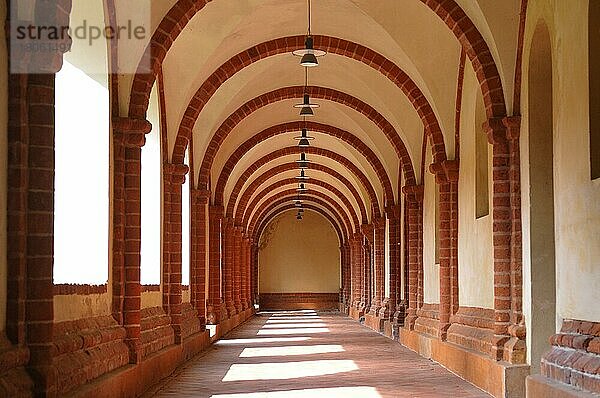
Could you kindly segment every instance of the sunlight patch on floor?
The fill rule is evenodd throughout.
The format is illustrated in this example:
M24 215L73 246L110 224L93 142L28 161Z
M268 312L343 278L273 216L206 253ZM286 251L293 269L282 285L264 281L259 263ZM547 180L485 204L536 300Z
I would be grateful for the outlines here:
M320 328L328 326L324 323L286 323L284 324L267 324L262 327L263 329L290 328L309 327L311 328L316 327Z
M276 335L297 334L309 334L326 333L330 331L328 328L292 328L288 329L275 329L259 330L256 335Z
M271 338L252 338L230 339L222 339L214 343L214 345L232 345L255 344L274 343L297 342L307 341L311 339L310 337L273 337Z
M324 321L320 318L307 318L301 317L303 318L285 319L270 319L266 321L266 324L270 324L287 323L291 322L298 323L307 323L320 322Z
M354 371L359 368L353 360L317 360L315 361L308 361L273 363L243 364L232 364L222 381L224 382L235 381L262 380L278 380L328 375Z
M326 388L306 389L281 391L248 393L226 394L212 395L211 398L382 398L375 387L361 386L359 387L340 387Z
M345 351L341 345L311 345L307 346L293 346L271 347L245 348L242 352L239 357L257 357L280 356L306 355L317 354L321 354L343 352Z

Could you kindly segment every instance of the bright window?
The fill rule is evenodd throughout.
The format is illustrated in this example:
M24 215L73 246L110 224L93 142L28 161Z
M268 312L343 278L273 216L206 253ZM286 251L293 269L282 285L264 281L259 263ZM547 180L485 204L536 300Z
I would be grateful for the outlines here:
M109 94L106 74L90 76L76 66L65 60L63 68L56 76L55 103L56 108L55 161L54 268L53 283L102 284L108 281L109 198Z
M142 147L141 164L141 283L145 285L159 285L161 280L161 142L158 93L156 83L151 92L149 107L147 114L148 119L152 125L152 131L146 135L146 144Z
M182 285L190 285L190 174L188 174L182 188ZM186 150L184 163L189 166L189 150Z

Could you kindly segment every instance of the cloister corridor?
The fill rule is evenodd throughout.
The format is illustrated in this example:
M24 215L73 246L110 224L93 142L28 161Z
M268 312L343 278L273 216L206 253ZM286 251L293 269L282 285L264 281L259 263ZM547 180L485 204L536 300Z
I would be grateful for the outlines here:
M429 397L440 398L447 397L482 398L488 395L437 364L424 358L349 318L334 312L316 312L311 310L259 313L179 369L171 376L148 392L145 397L268 398L341 398Z

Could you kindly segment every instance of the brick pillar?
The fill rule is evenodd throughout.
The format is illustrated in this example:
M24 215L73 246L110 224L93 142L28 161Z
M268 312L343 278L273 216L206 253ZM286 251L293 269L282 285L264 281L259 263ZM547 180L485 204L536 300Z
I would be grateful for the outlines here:
M422 294L423 252L423 209L424 189L424 185L406 185L402 190L404 195L407 213L407 217L408 223L405 223L405 233L407 237L408 265L409 274L408 291L408 307L407 316L405 320L405 326L413 331L415 321L417 318L417 309L421 307L423 298Z
M457 160L444 160L443 162L432 164L429 168L436 177L436 182L439 186L440 236L440 296L438 337L442 340L446 340L448 329L450 325L450 318L458 309L458 192L459 164Z
M191 216L191 261L190 284L190 300L198 315L201 325L205 325L206 321L206 271L207 235L206 231L207 221L207 206L210 195L210 191L196 189L192 189L191 193L192 197Z
M123 268L115 270L121 283L119 284L120 292L113 291L113 299L122 300L122 322L127 333L125 341L130 351L130 363L139 363L141 359L140 341L141 329L141 317L140 313L141 299L140 270L141 216L141 149L145 142L145 134L149 133L152 126L148 121L139 119L117 118L112 120L115 134L115 150L122 154L124 160L123 173L118 176L123 179L119 182L115 174L115 200L118 194L122 194L124 199L122 213L115 212L115 220L123 224Z
M30 354L28 370L35 384L34 388L37 394L51 396L55 395L56 371L53 365L54 350L52 345L53 337L53 232L54 210L54 105L52 101L54 94L55 74L28 75L27 82L28 133L22 148L26 153L24 169L19 171L24 173L25 183L24 190L20 192L25 213L23 220L26 224L17 226L26 234L25 247L19 248L25 255L25 267L26 271L23 275L25 284L22 299L24 314L24 331Z
M246 265L247 257L247 239L242 231L240 254L240 296L241 310L244 311L249 307L247 307L246 290L246 274L247 263Z
M258 266L259 268L258 259L259 251L258 246L258 242L253 242L252 247L252 252L251 256L252 264L251 276L252 296L252 304L258 304L258 292L259 294L258 285L259 281L258 280Z
M372 244L374 232L374 226L371 224L362 225L361 229L363 234L362 248L363 250L362 255L363 285L361 307L364 308L365 313L369 312L372 304L371 300L372 296L372 273L373 263L372 248Z
M386 221L385 217L375 218L373 222L372 257L373 270L372 277L372 285L373 287L370 311L373 315L377 316L382 309L383 313L389 315L389 309L384 305L385 293L385 233Z
M507 130L502 119L489 119L484 125L489 141L493 146L493 206L492 210L493 218L494 272L494 304L495 316L493 345L491 354L495 359L502 360L504 355L504 346L510 338L509 331L513 301L512 297L511 244L513 230L511 209L511 181L510 174L511 168L510 143L507 137Z
M180 344L182 340L181 334L182 318L181 314L182 296L182 186L185 181L186 175L189 171L189 167L182 164L163 164L164 185L163 189L164 207L165 209L163 218L164 222L163 228L164 234L164 238L167 242L168 252L163 254L163 267L168 269L168 279L166 276L162 279L168 281L168 285L163 285L163 291L168 290L168 304L166 309L171 318L171 325L174 331L175 339L176 344Z
M519 144L521 120L521 116L511 116L503 119L503 123L507 130L507 136L509 143L510 161L510 169L509 173L510 185L511 220L511 254L511 325L509 329L510 339L505 345L503 359L508 362L522 364L526 363L526 332L522 309L522 234L521 211L521 195L520 148Z
M233 298L234 260L235 228L232 219L224 219L224 224L222 240L223 244L222 248L223 252L222 275L223 279L222 283L225 309L228 318L236 314Z
M342 275L342 293L341 302L343 306L344 311L347 312L350 306L351 272L349 258L349 246L348 242L344 242L340 247L340 255Z
M253 308L252 293L252 287L251 289L252 281L252 248L253 240L248 237L246 243L246 259L245 278L246 282L245 289L245 294L246 308Z
M211 324L218 324L227 315L222 312L223 298L221 286L221 264L222 260L221 241L221 233L224 210L222 206L209 205L209 272L208 287L207 322Z
M350 242L351 252L352 296L352 306L359 310L362 297L362 248L361 250L362 242L362 235L358 234L355 234Z
M242 256L242 228L237 225L234 229L233 263L234 266L233 271L233 296L235 312L236 314L242 312L241 293L241 278Z
M388 243L389 247L390 281L390 290L388 303L389 313L389 317L395 319L397 323L403 324L404 310L398 311L401 307L399 305L401 274L400 248L399 243L400 239L399 228L401 213L401 209L400 205L391 205L386 208L386 215L389 222L389 234Z

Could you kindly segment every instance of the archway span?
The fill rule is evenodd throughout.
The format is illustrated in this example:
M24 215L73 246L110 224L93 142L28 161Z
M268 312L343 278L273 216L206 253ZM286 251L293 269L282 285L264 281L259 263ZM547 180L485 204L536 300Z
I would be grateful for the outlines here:
M248 101L241 106L226 119L215 132L208 145L204 160L210 160L209 164L202 163L202 168L212 166L212 160L216 157L221 145L232 131L241 121L252 113L270 104L290 98L301 98L306 92L313 98L328 100L344 105L358 112L378 126L393 148L401 162L405 180L415 183L415 176L410 154L398 132L388 120L370 105L353 96L331 88L308 86L305 90L304 86L292 86L282 88L263 94Z
M348 241L348 237L340 226L342 220L336 219L331 215L316 205L309 203L305 203L304 208L317 212L327 219L336 231L340 244L341 245ZM295 204L287 204L266 215L261 219L258 220L258 227L256 230L255 234L250 236L253 241L259 242L263 231L271 220L279 214L281 213L295 208Z
M271 192L275 191L276 189L291 185L295 185L299 182L295 178L291 178L278 181L263 189L247 207L250 209L256 208L259 202ZM328 191L337 197L344 204L346 208L353 208L353 206L349 200L345 197L343 193L333 186L323 181L313 178L312 177L308 186L318 186ZM242 225L246 225L249 221L250 213L246 212L243 217L242 221ZM362 223L367 223L366 215L362 212L361 217ZM353 219L355 226L359 224L359 219ZM284 192L289 192L289 189Z
M247 233L251 235L255 229L257 220L264 214L265 214L282 204L293 201L297 198L297 193L294 189L288 191L284 191L273 195L268 198L260 205L256 209L250 220L249 224L245 226ZM355 213L353 209L345 209L338 203L330 197L318 191L310 191L309 193L301 196L303 200L310 200L327 208L327 209L336 213L344 220L346 230L350 233L358 230L359 229L354 229L349 214ZM356 214L351 217L357 219ZM248 209L251 212L255 209Z
M389 177L385 171L384 166L371 149L354 135L344 130L329 125L313 122L306 122L297 121L277 125L270 127L255 135L237 148L234 154L231 156L223 170L233 169L233 165L235 165L248 150L269 138L278 135L296 131L299 131L306 126L309 130L329 135L342 140L358 150L371 166L377 175L380 182L384 190L384 197L385 203L394 203L394 196L393 191ZM208 160L206 155L199 173L199 181L198 186L201 188L208 186L202 184L208 184L212 159ZM224 190L225 180L220 179L217 183L215 191L215 204L221 204L223 200L223 196L219 196Z
M473 22L454 0L420 0L427 6L446 24L465 50L474 67L485 100L488 117L500 117L505 116L506 110L501 81L496 64L487 43ZM162 20L155 31L140 61L139 72L145 68L141 67L148 62L153 73L137 73L132 84L129 112L130 117L143 118L147 109L150 91L159 68L173 44L192 18L203 9L208 0L179 0L169 11ZM269 46L263 46L267 50L272 51L273 47L286 46L286 41L280 39L278 43L274 43ZM344 46L343 51L358 53L356 48ZM301 48L304 43L294 43L296 47L288 50ZM251 57L243 57L244 62L250 62ZM252 53L257 58L259 53ZM362 52L358 54L368 55Z
M446 159L446 153L443 135L438 121L433 109L419 87L411 79L404 71L391 61L370 49L358 44L339 38L324 36L313 36L316 47L320 48L330 53L350 58L363 63L386 77L405 94L419 116L431 140L434 160L441 162ZM194 126L202 109L222 84L232 76L251 64L267 57L289 52L304 47L305 36L288 36L261 43L238 54L233 57L214 72L199 88L191 100L184 114L177 132L173 154L174 161L179 163L183 156L182 149L191 138Z
M371 201L372 211L377 215L381 214L379 202L375 191L370 181L358 167L344 157L332 151L312 146L303 151L309 154L326 157L333 160L342 165L359 179L367 192ZM245 182L249 180L253 174L263 166L269 162L284 156L302 153L302 148L295 146L277 150L263 157L255 162L250 166L241 174L232 190L229 199L228 205L234 206ZM217 191L217 193L223 197L223 191ZM297 168L297 164L293 164L293 168ZM280 170L275 167L274 170Z
M269 179L283 172L297 169L297 163L286 163L271 169L264 173L252 182L243 193L235 210L235 219L238 220L243 217L249 200L259 187ZM357 190L347 179L333 169L316 163L311 163L308 170L316 170L321 171L330 175L341 182L345 186L349 189L360 207L361 213L361 217L366 224L368 216L364 202ZM232 217L235 204L233 200L229 200L226 212L227 217Z

